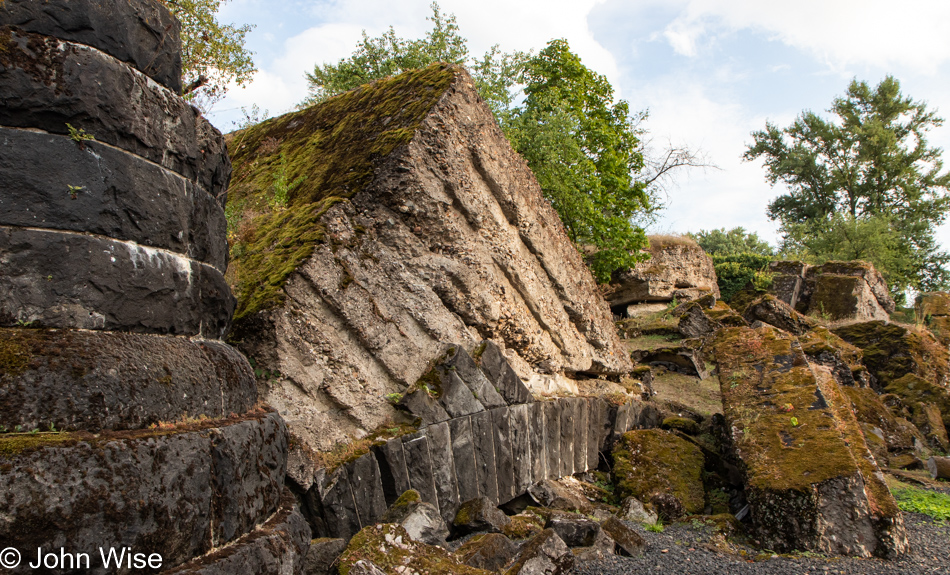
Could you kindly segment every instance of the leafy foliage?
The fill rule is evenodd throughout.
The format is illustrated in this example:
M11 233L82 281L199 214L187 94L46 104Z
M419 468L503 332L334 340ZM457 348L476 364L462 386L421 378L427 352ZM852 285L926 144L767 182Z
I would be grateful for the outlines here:
M745 153L745 160L764 159L769 184L783 184L789 189L769 204L768 217L782 222L783 250L803 252L820 261L838 258L869 260L882 271L896 297L909 287L922 290L938 290L950 285L949 254L939 251L934 235L937 226L945 221L950 205L950 174L943 173L942 150L928 145L925 133L944 122L923 103L901 95L899 82L889 75L873 89L864 82L852 81L845 96L835 100L830 111L835 117L830 122L807 110L790 126L782 129L768 122L765 130L752 133L754 140Z
M712 257L722 300L730 302L734 296L749 285L756 291L763 292L768 290L772 282L772 275L767 270L768 265L772 260L771 256L746 252L737 254L723 255L713 255Z
M221 5L228 0L163 0L171 11L181 22L183 76L186 87L186 96L205 110L225 95L228 85L233 82L242 86L249 82L256 71L252 58L252 53L245 48L246 34L254 27L250 25L237 26L218 22L216 17Z
M772 256L774 252L773 248L765 241L759 238L755 232L746 232L744 228L737 227L727 231L725 228L709 230L701 230L697 233L688 235L694 239L706 253L712 256L719 255L724 256L741 254L745 253Z
M893 489L893 494L897 500L898 506L902 511L921 513L939 520L950 520L950 495L918 488L903 484L902 487Z
M560 215L570 237L576 244L594 246L597 250L588 260L597 281L606 282L614 270L634 265L646 257L640 250L648 244L644 231L631 225L631 218L650 206L645 183L634 181L632 175L644 168L627 101L613 102L613 89L605 77L588 69L570 49L566 40L556 39L527 63L524 74L526 99L522 107L514 111L508 131L509 138L534 172L545 196Z
M379 37L371 38L363 31L363 39L351 56L340 60L335 64L316 65L313 72L307 73L310 95L300 106L304 108L369 82L409 70L423 68L437 62L469 65L479 92L496 114L503 114L514 100L513 87L527 58L523 52L502 53L496 44L480 61L470 58L466 40L461 36L454 14L443 15L437 2L430 4L433 15L427 18L433 25L423 39L409 40L398 37L392 26Z

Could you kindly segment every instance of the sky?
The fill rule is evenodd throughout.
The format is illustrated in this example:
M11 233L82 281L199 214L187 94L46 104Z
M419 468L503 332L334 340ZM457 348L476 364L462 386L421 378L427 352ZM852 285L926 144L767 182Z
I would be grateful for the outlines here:
M681 233L740 226L775 244L778 225L766 218L766 206L785 190L768 186L761 162L744 162L740 156L752 141L751 132L765 128L766 121L786 127L805 109L823 114L854 78L875 85L889 73L899 79L904 94L926 102L942 116L950 115L950 36L944 26L950 19L950 3L943 0L909 0L902 2L867 0L500 0L440 0L443 13L454 14L471 53L477 57L497 43L503 51L542 49L552 38L565 38L586 66L606 76L632 110L648 110L647 137L656 149L671 144L702 152L715 167L681 172L664 195L665 207L650 233ZM259 71L247 87L234 87L207 115L222 132L232 131L254 104L271 117L290 111L308 95L304 74L318 64L337 61L352 54L364 31L376 37L392 26L401 38L420 38L429 28L430 0L231 0L223 5L218 19L228 23L256 25L246 39ZM950 149L950 125L936 128L929 134L930 144ZM950 225L942 226L937 237L946 250L950 247Z

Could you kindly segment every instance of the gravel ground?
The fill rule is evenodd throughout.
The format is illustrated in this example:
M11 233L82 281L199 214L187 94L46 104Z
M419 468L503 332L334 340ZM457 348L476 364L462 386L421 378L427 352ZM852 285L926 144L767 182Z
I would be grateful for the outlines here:
M827 558L812 556L761 556L760 560L752 560L760 551L725 539L710 527L676 524L667 526L663 533L646 532L640 525L631 524L647 541L647 551L639 557L614 557L608 560L579 563L570 573L574 575L732 575L753 574L757 575L892 574L950 574L950 522L936 521L924 515L905 512L904 517L911 549L910 553L898 560L886 561L874 559Z

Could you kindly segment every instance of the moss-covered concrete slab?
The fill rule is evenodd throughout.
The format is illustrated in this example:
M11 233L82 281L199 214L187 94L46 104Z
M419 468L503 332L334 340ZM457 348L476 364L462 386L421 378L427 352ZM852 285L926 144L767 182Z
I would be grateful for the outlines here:
M700 448L670 432L653 429L631 431L624 434L613 450L614 465L613 472L620 497L633 497L653 504L667 520L675 519L683 515L701 513L704 506L704 496L702 476L704 457Z
M897 506L883 482L850 406L828 368L810 364L795 337L767 327L756 329L732 328L721 331L714 344L726 422L731 431L735 459L742 465L755 532L765 546L777 550L813 550L831 554L892 556L906 550L906 539Z
M911 373L936 385L945 385L950 371L950 354L945 346L941 345L928 330L918 327L880 321L872 321L848 325L831 330L835 334L863 351L863 363L877 381L876 387L879 391L891 383Z

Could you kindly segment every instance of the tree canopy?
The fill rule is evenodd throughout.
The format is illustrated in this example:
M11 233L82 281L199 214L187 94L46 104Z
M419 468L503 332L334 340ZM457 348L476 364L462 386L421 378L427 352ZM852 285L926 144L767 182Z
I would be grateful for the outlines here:
M770 202L768 216L782 223L783 251L799 254L819 262L834 259L864 259L873 262L885 276L898 300L907 288L930 290L947 288L950 278L946 265L950 255L939 250L933 233L950 211L950 174L943 172L942 149L928 145L926 133L943 122L926 104L901 94L899 82L889 75L872 89L866 82L851 81L845 96L835 99L829 112L834 115L829 121L810 111L803 112L790 127L781 128L767 122L765 130L752 133L754 141L743 155L746 160L764 159L769 184L784 184L788 191Z
M523 74L525 99L523 106L513 110L508 131L512 144L532 168L545 195L560 216L570 237L576 244L595 248L589 257L590 266L599 282L608 281L613 270L631 266L645 258L640 250L648 244L643 230L633 225L630 219L650 206L645 183L635 181L633 174L639 173L644 164L627 101L614 102L613 89L605 77L588 69L570 49L566 40L556 39L527 63Z
M760 238L753 232L748 232L742 227L736 227L728 231L724 228L701 231L689 234L709 256L728 256L748 253L766 256L772 256L774 252L773 248L765 241Z
M185 86L185 96L205 110L224 96L230 83L241 85L248 83L256 71L250 51L245 48L246 34L254 27L250 25L237 26L218 22L216 15L221 5L228 0L163 0L171 11L181 23L183 78Z

